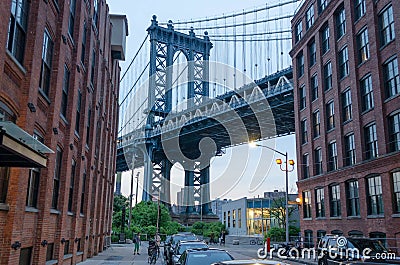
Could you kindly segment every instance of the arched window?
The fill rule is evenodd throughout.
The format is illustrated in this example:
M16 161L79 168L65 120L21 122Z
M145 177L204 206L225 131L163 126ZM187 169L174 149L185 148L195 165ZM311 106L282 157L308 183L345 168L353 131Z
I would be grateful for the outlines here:
M6 201L7 193L8 189L9 175L10 172L9 167L0 167L0 203L5 203ZM0 122L3 121L8 121L15 122L16 120L16 116L13 112L6 104L1 101L0 102Z
M358 230L352 230L348 232L348 235L352 237L361 237L365 236L362 234L364 233Z
M330 234L341 236L343 235L343 232L340 230L334 230L330 232L332 233Z

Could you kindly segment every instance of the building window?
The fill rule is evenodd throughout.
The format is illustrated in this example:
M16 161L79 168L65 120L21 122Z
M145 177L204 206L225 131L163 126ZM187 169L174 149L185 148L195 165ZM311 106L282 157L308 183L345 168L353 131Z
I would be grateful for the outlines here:
M322 151L320 147L319 147L314 150L315 172L315 175L318 175L322 174Z
M28 187L27 191L26 206L31 207L37 208L37 201L39 192L40 174L40 169L38 168L31 168L29 171Z
M310 67L314 65L316 62L316 44L314 40L311 44L310 43L308 47L309 49L309 63Z
M46 96L49 96L50 81L51 71L51 67L53 51L53 42L47 30L45 30L44 33L44 37L42 51L41 73L40 76L39 86Z
M398 62L397 58L394 58L387 62L383 65L384 75L384 80L386 93L386 97L389 98L400 93L400 82L399 71Z
M314 5L311 5L306 12L306 30L308 30L314 23Z
M320 112L318 110L313 113L313 137L316 138L320 136Z
M232 210L232 227L235 228L236 226L236 211L234 210Z
M230 228L231 220L231 215L229 210L227 213L227 227Z
M339 51L339 75L340 79L344 78L345 77L349 74L349 65L348 52L348 48L346 47Z
M316 74L311 77L311 91L312 101L314 101L314 100L318 99L318 76Z
M76 170L76 164L75 160L72 160L71 167L71 175L69 191L68 204L68 211L71 212L72 212L73 199L74 191L74 186Z
M298 78L304 75L304 57L302 51L297 57L297 74Z
M335 141L328 143L328 150L329 160L328 165L329 171L337 170L338 168L338 164L337 149L337 145Z
M299 92L300 100L299 98L300 103L299 101L299 106L300 110L304 109L306 106L306 89L304 85L300 87Z
M92 53L91 71L90 83L93 88L94 86L95 70L95 66L96 58L95 50L93 50Z
M317 230L317 242L320 242L321 238L326 235L326 231L324 230Z
M396 113L396 114L390 116L389 119L389 134L390 150L391 152L400 151L400 113Z
M352 119L352 106L351 91L352 90L348 89L346 91L342 93L341 97L342 103L342 114L343 122L346 122Z
M329 26L327 25L325 25L322 30L321 32L322 48L322 54L325 54L330 48L329 40L330 38Z
M355 8L355 20L357 20L361 18L364 15L366 11L366 7L365 0L354 0Z
M400 213L400 171L397 171L392 173L393 189L394 195L393 193L394 203L394 213Z
M224 212L223 215L224 226L227 227L226 220L226 212Z
M367 200L368 211L368 215L376 215L383 214L384 212L383 205L382 192L381 177L379 176L375 176L373 177L367 178L367 194L368 202Z
M376 130L376 124L374 123L369 125L368 125L364 128L365 142L365 149L366 159L370 159L375 158L378 156L378 144Z
M359 194L358 180L351 180L346 183L347 193L347 215L350 216L359 216L360 214Z
M350 134L349 134L344 137L345 151L345 157L344 162L346 166L354 165L356 162L355 142L353 132Z
M99 14L98 9L98 0L94 0L93 5L93 22L96 27L97 27L98 23Z
M79 238L75 239L75 240L77 247L77 252L83 252L82 243L81 242L81 238Z
M21 248L20 253L19 259L19 263L20 265L27 264L32 264L32 247L27 247L29 248Z
M311 212L311 192L309 191L303 191L303 217L306 218L310 218L312 217Z
M365 29L360 32L357 36L358 55L359 64L363 63L364 62L369 59L370 55L369 50L368 29L366 27Z
M312 248L314 246L313 241L313 231L311 230L305 230L304 233L304 247L308 248Z
M295 26L295 42L297 43L302 37L302 21L299 21Z
M305 179L309 178L310 174L309 176L309 154L303 154L302 160L303 174L303 179Z
M10 170L9 172L9 167L0 167L0 203L5 203L6 201L8 189L9 178Z
M7 48L10 52L16 59L19 63L23 64L25 46L26 40L28 20L29 7L28 0L13 0L11 6L11 14L9 22L7 44Z
M82 40L81 47L81 61L82 65L85 65L85 58L86 46L87 30L86 25L86 21L83 26Z
M385 9L379 16L380 35L381 39L381 46L383 46L387 44L391 41L395 39L395 30L394 25L393 10L391 5Z
M303 144L307 143L308 139L307 124L307 119L303 119L301 122L301 140L302 144Z
M360 82L361 91L362 101L362 110L363 112L371 109L374 107L374 98L373 93L372 80L371 75L366 76L368 77L363 78Z
M238 211L238 228L241 228L242 222L241 212L241 208L239 208Z
M342 37L346 32L346 21L345 10L343 6L342 6L338 12L337 11L336 18L337 36L338 39Z
M324 192L323 188L319 188L315 190L316 204L316 218L325 217L324 197Z
M52 207L53 209L57 209L58 207L58 203L60 184L60 179L61 169L62 157L63 153L61 149L58 146L57 148L56 155L55 168L53 180L53 188L52 203Z
M330 216L332 217L336 217L341 216L341 212L340 195L340 186L338 185L334 185L330 186Z
M325 10L330 1L331 0L318 0L318 7L319 13L320 13Z
M69 9L69 17L68 32L71 38L73 39L74 26L75 18L75 12L76 0L70 0Z
M75 131L78 135L80 131L80 124L81 110L82 94L80 90L78 91L77 104L76 114L75 125Z
M54 260L53 259L54 247L54 243L48 243L46 253L46 261Z
M334 113L335 115L334 106L334 102L332 101L327 104L326 105L326 113L327 127L327 131L333 130L335 128L335 124Z
M324 65L324 90L327 91L331 89L333 85L332 80L332 66L331 62L328 62L328 63Z
M91 109L89 106L88 113L87 121L86 132L86 145L89 146L90 140L90 135L91 119Z
M9 179L10 173L9 167L0 167L0 203L5 203L6 201L8 190ZM16 115L14 115L12 111L0 100L0 121L10 121L15 123L16 119Z
M64 66L64 76L62 89L61 108L61 113L64 118L66 118L67 112L68 98L68 94L70 78L70 72L67 66L65 64Z
M68 240L67 239L64 243L64 255L65 255L69 254L69 249L70 241Z
M82 189L81 196L80 213L83 214L84 214L84 206L85 198L86 182L86 173L84 173L82 177Z

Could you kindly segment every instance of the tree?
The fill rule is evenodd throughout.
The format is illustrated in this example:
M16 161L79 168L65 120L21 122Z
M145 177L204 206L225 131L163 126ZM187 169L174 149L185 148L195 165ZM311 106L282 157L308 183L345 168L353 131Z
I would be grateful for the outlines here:
M157 222L157 211L158 207L157 203L149 201L145 202L142 201L134 207L132 211L133 221L134 224L141 227L156 226ZM168 209L162 204L159 205L160 208L159 227L163 227L167 225L167 224L171 219Z
M278 220L279 226L280 227L285 229L286 225L286 211L285 207L286 205L286 201L285 197L277 197L279 198L274 198L271 204L271 207L268 209L270 213L271 218L274 218ZM288 213L289 223L291 222L295 222L294 220L290 220L291 216L292 216L296 209L293 207L289 207L288 209Z

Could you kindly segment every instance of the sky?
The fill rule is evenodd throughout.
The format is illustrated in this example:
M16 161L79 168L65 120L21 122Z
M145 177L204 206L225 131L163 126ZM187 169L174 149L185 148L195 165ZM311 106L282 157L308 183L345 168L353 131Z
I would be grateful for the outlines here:
M264 191L285 190L285 175L273 161L280 156L263 147L250 148L247 144L226 150L226 155L214 158L211 163L210 173L211 189L211 198L236 199L243 197L251 197L262 196ZM141 1L107 0L111 14L125 14L128 20L129 34L127 38L127 48L126 61L120 63L123 72L128 66L143 39L147 34L146 30L153 15L157 15L157 21L164 22L170 20L174 21L185 20L215 16L263 6L268 2L273 3L278 1L264 0L204 0L200 1L176 0L155 0ZM288 152L289 158L296 161L295 152L295 137L293 135L279 138L262 143L283 152ZM171 170L171 200L176 203L176 193L183 185L183 169L177 165ZM125 172L122 177L122 193L126 195L130 194L130 182L132 172ZM297 178L296 170L289 173L289 192L296 192L296 183ZM141 185L143 181L143 171L139 169L133 172L135 177L139 171L139 202L141 197ZM234 158L237 153L246 155L244 165ZM134 188L136 182L134 177Z

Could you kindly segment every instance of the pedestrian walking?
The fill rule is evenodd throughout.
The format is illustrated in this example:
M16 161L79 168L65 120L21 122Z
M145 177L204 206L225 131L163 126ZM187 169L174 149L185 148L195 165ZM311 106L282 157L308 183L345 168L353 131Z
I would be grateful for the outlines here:
M140 245L140 233L137 233L133 238L134 248L134 253L133 251L134 256L136 254L140 255L139 251Z

